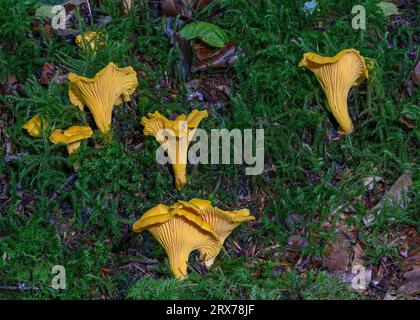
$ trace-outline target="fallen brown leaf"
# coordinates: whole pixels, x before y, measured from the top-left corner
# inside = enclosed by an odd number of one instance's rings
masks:
[[[0,94],[4,95],[2,96],[10,95],[16,92],[18,88],[18,86],[17,79],[15,75],[10,75],[7,80],[4,84],[0,84]]]
[[[56,66],[52,63],[46,62],[43,67],[42,69],[41,76],[39,80],[39,83],[44,85],[48,85],[49,84],[51,79],[57,71],[57,70]]]
[[[410,241],[409,246],[408,256],[402,263],[404,274],[403,276],[404,280],[400,287],[398,288],[398,292],[410,295],[415,295],[420,293],[420,235],[418,235]]]
[[[364,251],[365,245],[363,242],[359,242],[354,246],[353,251],[353,256],[352,267],[361,266],[366,266],[367,262],[367,260],[364,255]]]
[[[420,266],[416,266],[410,271],[405,272],[404,275],[404,281],[403,283],[398,289],[399,292],[410,295],[414,295],[420,293]]]
[[[233,41],[229,40],[226,45],[226,46],[220,49],[215,49],[207,46],[201,43],[195,45],[193,49],[198,62],[192,66],[191,71],[194,72],[204,71],[210,68],[224,68],[238,60],[238,50]]]
[[[350,259],[352,252],[352,247],[351,243],[347,237],[343,233],[339,233],[335,243],[330,243],[328,246],[327,251],[322,260],[323,266],[326,267],[329,272],[340,272],[342,273],[347,271]]]
[[[405,172],[400,176],[390,188],[390,189],[386,191],[383,197],[379,202],[372,210],[373,213],[369,214],[368,216],[363,218],[365,225],[371,225],[380,213],[382,208],[386,203],[403,207],[405,203],[405,200],[410,201],[410,199],[406,199],[407,194],[412,185],[412,180],[410,172]]]
[[[167,16],[175,16],[179,15],[184,18],[188,19],[192,17],[192,13],[188,6],[181,0],[163,0],[162,3],[162,10],[164,15]]]
[[[402,114],[400,117],[400,121],[406,125],[406,127],[411,129],[416,127],[416,120],[409,114]]]
[[[46,19],[43,23],[42,25],[40,21],[41,20],[35,20],[31,22],[32,33],[34,37],[40,37],[44,33],[48,40],[53,38],[53,30],[51,26],[51,19]]]
[[[196,11],[200,11],[214,1],[212,0],[194,0],[192,4],[192,6]]]
[[[420,83],[420,60],[416,65],[412,72],[411,79],[412,80],[414,84],[418,86]]]
[[[294,264],[292,265],[296,264],[301,256],[303,250],[308,244],[307,240],[304,238],[300,236],[293,236],[289,238],[289,239],[286,247],[284,256],[287,262]]]

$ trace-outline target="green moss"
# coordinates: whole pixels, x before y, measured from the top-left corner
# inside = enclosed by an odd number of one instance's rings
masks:
[[[404,208],[385,207],[380,218],[370,230],[364,226],[361,219],[368,211],[361,205],[351,222],[358,227],[370,261],[375,264],[383,255],[396,256],[396,252],[388,248],[381,232],[406,224],[418,226],[420,217],[415,195],[419,194],[418,145],[418,130],[406,128],[399,118],[402,113],[413,112],[419,95],[400,100],[400,91],[420,55],[412,42],[413,29],[402,25],[397,32],[388,32],[388,23],[373,1],[357,1],[366,7],[368,30],[352,30],[351,23],[353,1],[322,1],[313,16],[301,12],[304,1],[244,0],[220,0],[224,16],[217,16],[217,22],[243,50],[244,56],[227,70],[204,73],[235,72],[239,81],[233,85],[228,104],[222,111],[212,110],[210,117],[202,122],[201,128],[265,128],[265,172],[258,176],[246,176],[243,165],[206,165],[190,166],[188,172],[190,183],[183,191],[175,191],[172,167],[156,165],[155,154],[158,143],[151,137],[144,137],[139,121],[141,117],[158,110],[167,115],[191,111],[181,79],[175,80],[180,90],[170,103],[163,102],[167,89],[156,90],[156,85],[177,58],[177,50],[170,47],[163,32],[164,18],[156,18],[142,1],[128,17],[121,16],[118,2],[104,1],[98,10],[113,20],[101,30],[106,33],[105,48],[96,54],[86,53],[62,37],[33,39],[30,29],[35,7],[29,2],[10,3],[5,0],[0,5],[0,45],[0,84],[11,74],[17,75],[23,95],[0,98],[0,103],[13,113],[13,124],[5,130],[21,156],[16,160],[4,161],[5,151],[0,151],[0,174],[6,174],[11,200],[0,209],[0,255],[6,254],[7,259],[0,260],[1,285],[27,284],[41,289],[37,291],[0,291],[0,298],[93,298],[105,297],[139,299],[306,299],[361,298],[344,286],[337,277],[313,269],[304,276],[293,270],[278,275],[275,270],[281,262],[283,250],[292,231],[285,227],[285,221],[292,213],[304,218],[297,225],[306,229],[308,243],[305,252],[319,258],[323,253],[325,243],[335,235],[320,227],[334,209],[364,194],[363,178],[369,175],[381,175],[389,186],[403,171],[413,172],[413,201]],[[164,251],[149,234],[133,234],[129,227],[143,212],[159,203],[169,203],[194,197],[207,198],[224,208],[237,208],[239,199],[247,199],[252,213],[262,218],[254,224],[249,223],[237,228],[228,241],[252,241],[260,248],[279,243],[278,253],[267,260],[246,258],[236,254],[221,254],[212,270],[203,276],[191,269],[189,280],[182,282],[171,279]],[[97,131],[89,142],[84,142],[76,155],[69,158],[64,145],[52,145],[47,138],[51,130],[77,124],[94,124],[92,117],[72,106],[68,98],[66,83],[41,86],[34,77],[46,61],[78,74],[92,76],[110,61],[122,66],[130,65],[147,75],[140,78],[133,104],[115,107],[110,143]],[[313,74],[296,66],[307,50],[329,55],[351,46],[376,62],[370,82],[353,89],[348,100],[356,132],[338,141],[327,141],[337,126],[331,116],[322,90]],[[48,119],[49,126],[38,140],[28,136],[21,126],[36,113]],[[57,264],[66,265],[68,289],[58,292],[51,288],[51,267]],[[151,277],[125,267],[134,260],[146,258],[158,259],[158,263],[146,267]],[[93,229],[73,247],[69,247],[67,240]],[[336,179],[336,175],[344,167],[349,172]],[[62,223],[71,234],[64,240]],[[95,29],[80,23],[81,32]],[[210,9],[197,16],[204,21]],[[264,195],[266,200],[260,212],[260,199]],[[66,185],[73,174],[75,182]],[[408,50],[417,58],[409,59]],[[319,30],[320,21],[325,30]]]

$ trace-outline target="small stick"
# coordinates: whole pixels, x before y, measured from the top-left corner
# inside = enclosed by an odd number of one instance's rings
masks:
[[[79,241],[91,234],[94,230],[93,228],[92,228],[87,231],[81,234],[80,234],[72,239],[66,242],[66,245],[70,248],[72,249],[75,244]]]
[[[76,180],[76,174],[71,174],[68,178],[63,186],[55,192],[53,194],[49,200],[51,202],[53,201],[64,192],[66,192],[70,190],[70,189],[74,184]]]
[[[93,20],[91,8],[89,0],[86,0],[89,13],[90,21],[91,26],[93,26]]]

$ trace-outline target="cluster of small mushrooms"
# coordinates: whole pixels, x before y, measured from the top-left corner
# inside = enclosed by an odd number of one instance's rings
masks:
[[[254,220],[248,209],[233,211],[225,211],[211,205],[210,201],[199,199],[193,199],[187,202],[181,200],[170,206],[160,204],[144,213],[140,219],[133,224],[133,232],[149,231],[166,251],[172,273],[177,279],[186,278],[189,255],[192,251],[198,250],[201,259],[207,267],[211,266],[219,253],[226,238],[242,222]],[[111,124],[113,107],[128,101],[138,86],[137,76],[132,67],[119,68],[111,62],[91,79],[71,73],[68,74],[69,86],[68,94],[71,103],[83,111],[85,106],[89,109],[99,130],[108,137]],[[314,72],[325,94],[332,113],[340,126],[339,133],[350,134],[353,130],[353,124],[348,112],[347,99],[351,87],[359,84],[368,78],[368,70],[364,59],[356,49],[345,49],[333,57],[326,57],[311,53],[305,53],[299,65]],[[193,110],[188,116],[182,114],[172,121],[156,111],[142,118],[140,122],[144,127],[144,135],[154,136],[168,154],[173,167],[176,189],[182,189],[187,184],[186,169],[188,147],[200,122],[208,116],[208,111]],[[64,143],[70,155],[76,152],[84,140],[92,136],[94,130],[88,125],[74,125],[65,130],[59,129],[53,130],[49,138],[52,143]],[[89,32],[76,38],[77,45],[84,50],[98,51],[104,44],[102,36],[94,32]],[[23,126],[32,137],[40,137],[48,127],[48,120],[36,115]],[[131,1],[123,0],[127,5]]]

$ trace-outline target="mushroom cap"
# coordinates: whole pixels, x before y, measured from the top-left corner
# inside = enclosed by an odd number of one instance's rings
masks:
[[[133,232],[140,232],[148,229],[156,225],[162,224],[168,221],[176,216],[184,218],[187,221],[193,224],[203,232],[207,233],[211,236],[218,240],[218,236],[217,235],[210,226],[197,215],[190,212],[186,210],[181,209],[172,209],[164,204],[160,204],[155,207],[145,212],[142,217],[133,224]]]
[[[191,209],[195,211],[199,214],[204,217],[205,213],[211,211],[208,209],[217,210],[217,215],[226,220],[235,223],[240,223],[246,221],[250,221],[255,219],[250,213],[249,209],[244,209],[229,211],[222,210],[216,207],[212,206],[210,201],[196,198],[192,198],[189,202],[181,200],[177,201],[182,207],[187,209]]]
[[[182,201],[182,203],[187,204],[187,203],[190,204],[194,205],[200,209],[204,209],[212,206],[211,203],[211,201],[207,200],[200,199],[196,198],[192,198],[189,202]]]
[[[66,130],[58,129],[54,130],[50,136],[50,141],[55,144],[60,142],[63,143],[68,144],[72,143],[88,138],[92,136],[93,132],[90,126],[72,126]]]
[[[340,126],[340,132],[344,134],[350,134],[353,130],[353,124],[348,112],[347,99],[351,87],[359,84],[366,79],[368,79],[368,71],[364,57],[360,55],[359,51],[352,49],[344,49],[333,57],[326,57],[318,55],[314,53],[305,53],[303,59],[299,62],[299,67],[305,67],[314,72],[327,98],[330,109]]]
[[[83,110],[84,106],[88,107],[92,114],[98,127],[103,133],[107,133],[111,124],[112,116],[112,109],[114,105],[118,105],[124,102],[130,101],[130,95],[134,93],[138,85],[137,75],[132,67],[119,68],[115,64],[111,62],[94,76],[94,78],[89,78],[77,75],[73,73],[68,73],[68,78],[70,82],[68,92],[71,103]]]
[[[164,129],[169,129],[173,132],[176,137],[180,138],[185,136],[187,132],[198,127],[200,123],[203,119],[208,117],[208,113],[207,110],[201,111],[195,109],[187,116],[183,114],[177,116],[175,120],[170,120],[161,114],[157,111],[153,113],[148,113],[148,118],[144,117],[141,119],[141,123],[144,127],[144,134],[156,136],[158,131]],[[185,130],[183,121],[189,130]]]
[[[23,125],[23,128],[27,130],[28,134],[34,137],[40,137],[41,135],[41,124],[44,129],[46,126],[46,125],[45,121],[40,119],[39,115],[36,115],[29,120]],[[42,125],[41,123],[42,121]]]
[[[200,111],[195,109],[188,115],[187,120],[188,128],[193,129],[197,128],[202,120],[208,117],[208,111],[206,110]]]
[[[218,237],[207,223],[203,221],[200,217],[182,209],[172,209],[162,204],[160,204],[149,210],[137,221],[133,224],[133,231],[140,232],[147,229],[164,248],[168,256],[169,263],[173,274],[177,278],[181,279],[187,277],[187,265],[189,254],[194,250],[198,249],[204,257],[208,257],[212,256],[219,252],[222,245]]]
[[[133,225],[133,231],[136,232],[140,232],[146,229],[150,226],[155,223],[162,223],[166,221],[168,219],[169,207],[163,204],[158,204],[158,205],[152,208],[147,211],[142,215],[141,219],[137,220]]]
[[[244,209],[232,211],[225,211],[211,205],[211,201],[194,198],[188,202],[180,200],[172,207],[180,209],[181,208],[199,216],[210,226],[219,237],[223,245],[225,240],[236,227],[243,222],[250,221],[255,219],[250,213],[249,209]],[[199,249],[202,259],[209,268],[220,251],[220,250],[212,255],[206,255]]]
[[[333,64],[339,61],[348,54],[354,54],[361,65],[359,75],[353,85],[358,85],[366,79],[368,79],[368,70],[365,59],[358,50],[351,48],[349,49],[345,49],[341,51],[334,56],[333,57],[323,56],[311,52],[305,53],[303,58],[300,62],[298,66],[301,67],[305,67],[311,70],[313,70],[329,64]]]

